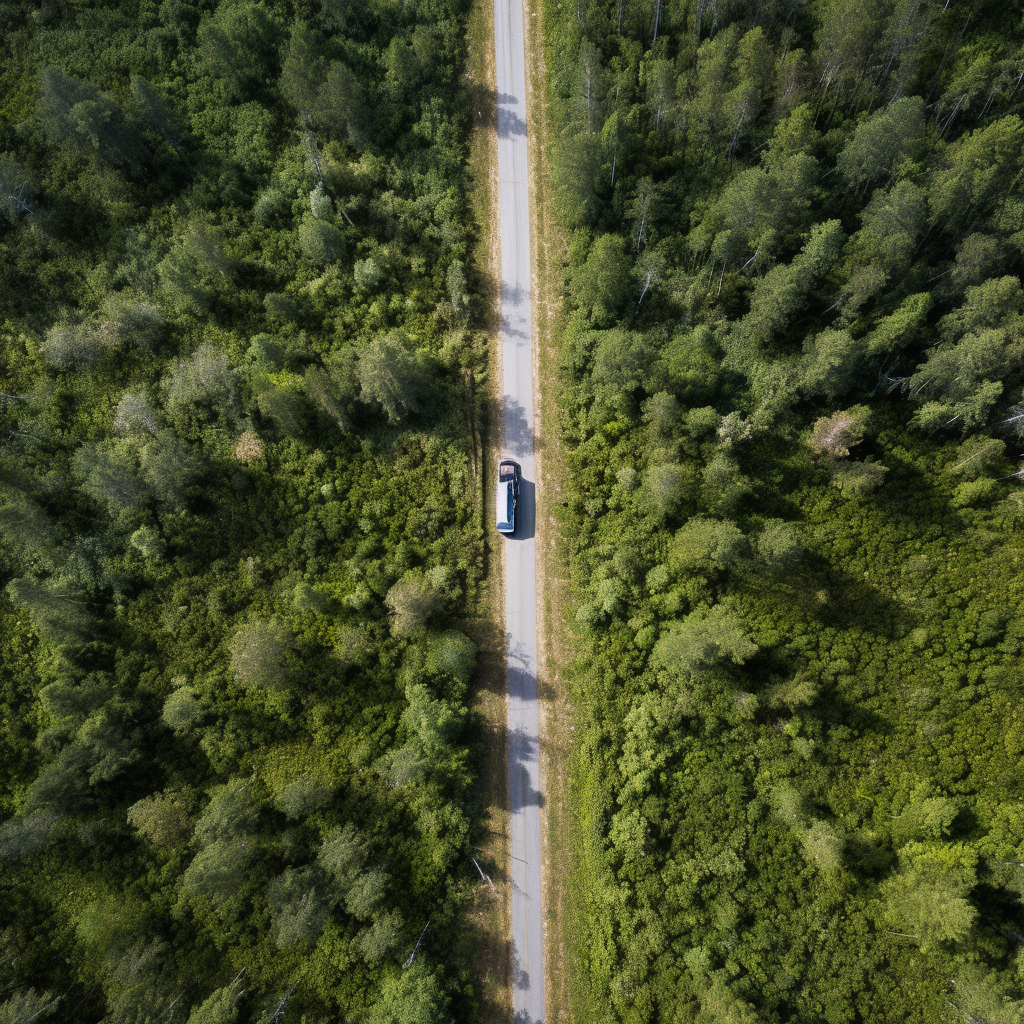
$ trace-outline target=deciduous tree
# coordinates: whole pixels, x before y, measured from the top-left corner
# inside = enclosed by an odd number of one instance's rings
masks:
[[[821,417],[815,422],[811,435],[807,441],[808,446],[817,454],[830,459],[839,459],[848,456],[851,448],[862,442],[869,423],[870,411],[866,406],[856,406],[831,416]]]
[[[659,664],[673,672],[684,673],[705,672],[727,663],[741,665],[757,652],[759,646],[751,640],[738,616],[723,605],[715,605],[709,610],[698,610],[679,622],[673,624],[659,641],[655,649],[655,656]]]
[[[977,912],[968,896],[975,883],[976,853],[961,844],[931,845],[913,842],[900,851],[900,872],[887,880],[884,888],[888,912],[899,927],[910,931],[925,949],[938,943],[963,939],[973,925]]]
[[[214,991],[202,1002],[192,1008],[187,1024],[236,1024],[239,1018],[240,1008],[239,1004],[245,991],[241,978],[236,978],[229,984]]]
[[[316,942],[330,916],[330,902],[326,889],[325,880],[315,866],[296,869],[289,868],[271,882],[268,893],[268,903],[274,921],[275,931],[275,941],[280,949],[306,943]]]
[[[280,805],[288,819],[302,819],[312,812],[329,805],[336,791],[336,786],[322,776],[310,775],[292,781],[281,790]]]
[[[235,779],[213,790],[210,801],[198,819],[194,831],[195,841],[201,846],[207,846],[218,841],[248,837],[254,832],[258,818],[258,810],[255,804],[252,785],[244,779]]]
[[[891,105],[881,108],[857,127],[851,138],[838,157],[837,168],[850,185],[860,188],[891,178],[904,160],[913,160],[921,155],[925,137],[925,117],[924,102],[919,96],[901,98]]]
[[[573,273],[572,288],[574,296],[581,306],[590,310],[598,320],[602,321],[618,311],[629,297],[631,289],[630,276],[631,262],[619,237],[612,234],[598,236],[591,248],[585,263]]]
[[[735,567],[749,554],[749,545],[743,533],[731,522],[699,517],[690,520],[675,534],[669,552],[669,565],[683,574],[696,572],[712,576]]]
[[[443,609],[444,597],[425,573],[411,571],[391,587],[386,596],[385,601],[392,615],[392,629],[398,636],[407,636],[424,627],[431,618]]]
[[[409,349],[405,336],[398,332],[391,332],[376,339],[358,356],[357,373],[363,401],[380,405],[390,422],[400,422],[408,416],[421,411],[424,403],[424,393],[427,382],[423,364]]]
[[[438,977],[421,961],[406,970],[389,972],[384,978],[379,999],[369,1011],[369,1024],[451,1024],[452,1018],[448,1009],[448,1001]]]
[[[192,834],[188,801],[183,793],[173,790],[165,790],[138,801],[129,808],[127,814],[128,823],[147,841],[163,849],[170,849],[182,846]]]
[[[161,717],[163,722],[177,734],[185,735],[193,731],[198,726],[205,714],[205,710],[192,687],[184,685],[174,690],[165,700]]]
[[[345,256],[346,247],[344,235],[335,225],[325,220],[311,217],[300,224],[298,232],[298,241],[303,256],[315,266],[321,268],[337,263]]]

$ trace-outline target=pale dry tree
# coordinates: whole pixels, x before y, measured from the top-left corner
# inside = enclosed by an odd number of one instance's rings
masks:
[[[851,448],[861,443],[866,429],[867,409],[859,406],[817,420],[806,443],[815,453],[828,459],[838,459],[848,457]]]
[[[247,465],[263,458],[265,453],[264,445],[261,439],[254,431],[246,430],[239,437],[235,447],[235,457],[238,462]]]

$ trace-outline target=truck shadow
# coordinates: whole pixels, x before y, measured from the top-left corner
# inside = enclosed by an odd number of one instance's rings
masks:
[[[535,485],[533,481],[522,479],[520,485],[520,493],[516,513],[516,528],[512,539],[519,540],[533,539],[535,535],[536,523]]]

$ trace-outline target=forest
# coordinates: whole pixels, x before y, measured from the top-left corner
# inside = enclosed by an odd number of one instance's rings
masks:
[[[45,0],[0,4],[0,886],[0,1021],[195,1024],[347,1020],[381,1024],[471,1020],[477,1011],[459,916],[475,873],[469,856],[479,830],[475,728],[466,697],[477,654],[465,625],[479,599],[483,561],[478,451],[485,358],[467,283],[473,235],[466,198],[465,0]]]
[[[568,469],[560,522],[573,591],[575,745],[573,765],[572,987],[576,1019],[598,1022],[1000,1024],[1024,1021],[1024,622],[1021,617],[1024,405],[1024,13],[1019,4],[954,0],[544,0],[546,99],[554,137],[550,198],[562,232],[559,429]]]

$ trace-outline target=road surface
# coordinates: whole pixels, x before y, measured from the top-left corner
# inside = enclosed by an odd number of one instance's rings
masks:
[[[508,776],[510,823],[512,907],[513,1005],[515,1024],[535,1024],[545,1020],[545,989],[541,884],[542,850],[540,829],[539,720],[537,700],[537,597],[535,547],[535,479],[530,234],[528,183],[524,25],[522,0],[494,0],[502,305],[503,451],[521,463],[522,482],[515,534],[506,540],[505,554],[508,715]]]

